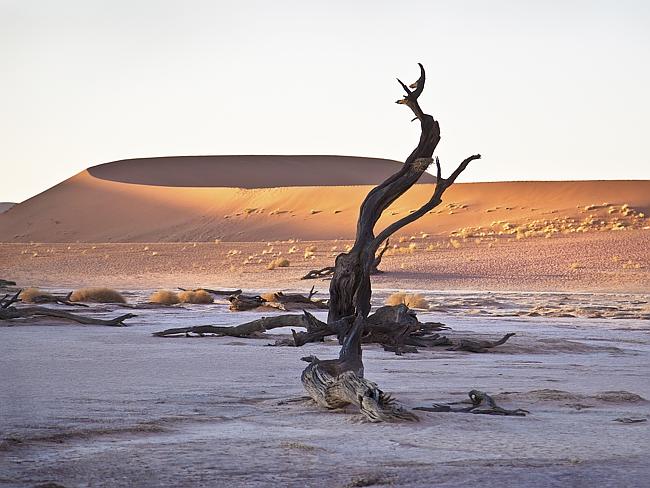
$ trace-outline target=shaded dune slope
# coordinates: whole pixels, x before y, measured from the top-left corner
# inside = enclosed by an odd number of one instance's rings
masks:
[[[295,238],[314,240],[353,237],[359,204],[371,188],[398,169],[401,163],[389,160],[332,156],[202,156],[127,160],[95,166],[16,206],[0,215],[0,242],[109,242],[210,241],[216,239],[239,241],[260,241]],[[466,226],[486,226],[495,221],[523,222],[538,219],[562,217],[584,217],[584,207],[606,203],[620,206],[625,204],[646,215],[650,209],[650,181],[516,182],[456,184],[447,191],[443,205],[419,221],[404,229],[404,233],[425,232],[433,234],[445,234]],[[427,180],[395,202],[380,222],[380,226],[409,213],[430,198],[434,179],[429,175]]]

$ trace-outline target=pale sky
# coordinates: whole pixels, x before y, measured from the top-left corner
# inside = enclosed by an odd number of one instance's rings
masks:
[[[417,61],[425,65],[429,77],[420,105],[441,123],[442,139],[437,151],[447,175],[462,158],[478,152],[484,156],[463,174],[462,181],[588,179],[650,179],[650,157],[646,146],[650,125],[650,1],[451,1],[369,1],[31,0],[0,0],[0,166],[0,201],[23,201],[89,166],[118,159],[171,155],[232,154],[335,154],[405,159],[417,142],[420,130],[406,107],[393,103],[403,94],[394,77],[410,83],[418,77]]]

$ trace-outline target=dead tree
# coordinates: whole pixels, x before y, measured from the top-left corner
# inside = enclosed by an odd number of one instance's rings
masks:
[[[330,285],[328,324],[337,322],[346,317],[352,317],[351,325],[343,338],[339,359],[322,361],[312,357],[302,376],[303,384],[310,395],[318,404],[330,408],[338,408],[343,403],[350,403],[352,397],[359,398],[355,402],[366,417],[372,421],[408,418],[402,415],[401,410],[379,390],[375,384],[364,379],[361,345],[371,307],[371,274],[379,246],[393,234],[423,216],[441,203],[445,190],[451,186],[472,160],[479,159],[481,155],[473,155],[464,160],[447,178],[443,178],[439,160],[435,157],[436,171],[436,181],[431,198],[417,210],[387,226],[376,235],[375,228],[383,212],[396,200],[413,186],[434,161],[433,153],[440,140],[440,127],[435,119],[421,109],[418,100],[425,86],[425,70],[420,63],[420,78],[409,87],[397,79],[407,95],[396,102],[410,108],[420,124],[421,133],[418,145],[407,158],[401,169],[370,191],[361,205],[353,247],[348,251],[337,256],[333,275]],[[354,395],[340,394],[351,388]]]
[[[377,255],[378,248],[394,233],[423,216],[441,203],[443,194],[472,161],[481,157],[477,154],[466,158],[447,178],[443,178],[439,159],[435,158],[437,176],[431,198],[417,210],[391,224],[375,235],[375,228],[383,212],[396,200],[413,186],[433,162],[433,153],[440,139],[439,124],[432,116],[423,112],[418,101],[425,84],[425,70],[420,64],[420,78],[410,88],[398,80],[407,95],[396,103],[407,105],[420,123],[421,133],[418,145],[408,157],[401,169],[370,191],[361,205],[354,244],[350,250],[337,256],[332,273],[327,323],[321,322],[306,312],[303,316],[283,316],[272,322],[265,318],[233,328],[210,326],[171,329],[154,334],[161,336],[184,334],[250,335],[259,333],[271,328],[289,325],[304,326],[307,332],[293,332],[293,345],[297,346],[318,340],[328,335],[336,335],[341,346],[338,359],[321,360],[313,356],[302,358],[309,363],[301,375],[303,385],[313,400],[321,406],[332,409],[351,404],[355,404],[369,421],[416,420],[415,415],[406,411],[373,383],[364,378],[361,344],[365,342],[376,342],[384,345],[385,349],[398,353],[411,351],[415,348],[450,344],[449,339],[430,333],[441,328],[441,324],[420,324],[407,307],[384,307],[371,316],[371,275],[388,245]],[[240,301],[230,298],[231,303],[240,302],[242,307],[256,307],[264,302],[262,297],[241,297]],[[309,273],[305,278],[325,276],[331,269],[326,268]],[[478,344],[478,349],[485,349],[485,344]],[[471,351],[473,344],[462,349]]]

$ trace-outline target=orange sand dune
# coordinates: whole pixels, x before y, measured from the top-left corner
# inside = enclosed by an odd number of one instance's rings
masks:
[[[282,239],[326,240],[353,237],[359,205],[370,188],[398,169],[400,163],[388,160],[334,156],[204,156],[126,160],[95,166],[0,214],[0,242],[168,242],[225,240],[240,241],[260,241]],[[645,228],[650,207],[650,181],[516,182],[458,184],[449,189],[441,206],[404,230],[405,234],[421,232],[444,236],[463,228],[466,235],[525,232],[520,224],[537,221],[537,233],[550,232],[544,222],[555,222],[555,232],[574,232],[586,218],[592,227]],[[424,184],[419,184],[392,205],[380,221],[379,226],[406,215],[429,198],[433,187],[433,178],[429,176]]]

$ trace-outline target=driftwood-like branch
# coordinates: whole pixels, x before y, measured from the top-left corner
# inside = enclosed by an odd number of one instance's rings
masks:
[[[278,340],[275,345],[287,345],[299,347],[312,342],[318,342],[329,336],[336,336],[342,345],[356,317],[350,316],[329,323],[323,322],[304,309],[302,315],[282,315],[266,317],[235,326],[204,325],[163,330],[152,334],[159,337],[188,336],[193,335],[203,336],[208,335],[244,337],[254,337],[272,329],[283,327],[292,327],[292,338]],[[453,343],[446,337],[434,332],[448,328],[444,324],[433,322],[421,323],[414,312],[404,305],[381,307],[365,321],[364,329],[361,331],[363,343],[374,343],[382,345],[385,349],[400,355],[407,352],[417,352],[417,347],[424,348],[440,346],[448,346]],[[306,331],[297,331],[293,328],[304,328]]]
[[[303,280],[314,279],[325,278],[333,275],[335,267],[333,266],[329,266],[316,270],[312,270],[302,277],[300,278]]]
[[[497,405],[495,400],[491,396],[484,392],[479,390],[471,390],[468,394],[470,400],[448,404],[435,404],[431,407],[415,407],[414,410],[433,412],[444,412],[465,413],[510,416],[524,416],[530,412],[526,410],[520,409],[511,410],[505,409]],[[456,408],[451,405],[465,404],[470,403],[470,407]]]
[[[306,312],[302,315],[281,315],[268,317],[264,317],[242,324],[235,326],[225,326],[205,325],[181,328],[175,328],[153,333],[154,336],[161,337],[169,337],[181,335],[190,336],[190,334],[195,334],[201,336],[208,334],[220,336],[247,337],[258,335],[275,328],[286,327],[306,327],[304,315],[308,313]]]
[[[73,293],[72,290],[64,297],[54,295],[46,292],[42,292],[39,294],[34,295],[30,297],[28,303],[37,304],[58,304],[67,306],[88,307],[88,305],[83,303],[69,301]],[[21,297],[19,297],[19,300],[25,302],[25,300]]]
[[[265,307],[274,308],[285,311],[308,309],[328,309],[327,303],[323,300],[313,299],[316,292],[313,286],[308,296],[295,293],[286,294],[282,292],[277,292],[262,296],[258,295],[254,296],[238,295],[229,296],[230,306],[230,311],[244,311],[257,309],[261,307]]]
[[[86,325],[93,325],[114,326],[119,327],[126,326],[123,321],[137,316],[133,314],[125,314],[112,319],[98,319],[86,316],[45,307],[33,306],[20,308],[14,307],[4,308],[0,309],[0,320],[27,319],[42,317],[50,317],[64,319]]]
[[[504,335],[501,339],[494,341],[470,339],[462,339],[452,347],[447,350],[452,351],[467,351],[477,353],[487,352],[487,350],[507,342],[509,338],[515,335],[515,333],[509,333]]]
[[[13,296],[9,296],[9,294],[7,294],[1,299],[0,300],[0,309],[5,309],[12,305],[14,303],[18,301],[19,301],[19,296],[22,291],[23,290],[18,290]]]

